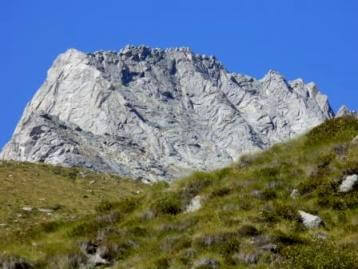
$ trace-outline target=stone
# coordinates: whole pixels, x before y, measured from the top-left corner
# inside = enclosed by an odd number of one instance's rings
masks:
[[[306,212],[300,210],[298,212],[305,227],[309,229],[315,228],[319,227],[323,223],[321,218],[318,216],[310,214]]]
[[[50,214],[54,212],[54,210],[53,209],[43,208],[38,208],[38,212],[39,210],[40,212]]]
[[[196,196],[191,200],[189,204],[186,208],[185,212],[190,213],[197,211],[202,207],[201,202],[201,197],[202,196],[198,195]]]
[[[31,207],[23,207],[22,210],[25,211],[30,212],[34,209]]]
[[[293,189],[290,195],[291,198],[293,199],[297,199],[299,196],[299,191],[297,189]]]
[[[4,260],[0,259],[0,268],[7,269],[32,269],[33,267],[31,264],[25,261],[21,258],[15,257],[8,257]]]
[[[141,218],[146,221],[151,220],[155,218],[155,213],[151,210],[147,210],[142,214]]]
[[[221,168],[237,160],[243,154],[262,150],[301,134],[335,116],[326,96],[322,94],[314,83],[305,84],[301,79],[288,81],[278,72],[271,70],[261,79],[227,71],[215,57],[198,57],[188,48],[162,50],[141,46],[128,46],[119,52],[101,52],[84,53],[75,49],[70,49],[57,57],[49,71],[46,80],[26,107],[11,139],[0,154],[0,159],[35,162],[41,162],[69,167],[77,166],[97,171],[112,173],[149,182],[161,180],[169,181],[186,175],[197,170],[205,171]]]
[[[278,246],[277,245],[272,243],[267,243],[269,244],[262,245],[260,248],[265,251],[266,251],[275,252],[273,253],[277,252],[278,248]]]
[[[96,266],[106,265],[110,264],[107,260],[103,258],[97,253],[93,255],[89,255],[89,258],[88,263],[93,265]]]
[[[259,247],[261,247],[265,245],[273,243],[272,242],[272,238],[268,237],[270,236],[265,235],[261,235],[263,234],[256,236],[252,238],[252,242],[251,243],[256,246]]]
[[[107,249],[91,242],[83,242],[81,245],[81,250],[82,252],[88,259],[87,263],[91,265],[96,266],[108,265],[111,263],[106,259],[104,257],[106,253]]]
[[[326,240],[328,238],[328,234],[325,232],[319,232],[314,234],[314,238],[322,240]]]
[[[338,189],[338,191],[344,193],[352,191],[354,188],[358,183],[358,175],[354,174],[352,175],[350,175],[346,176],[340,185]]]
[[[250,252],[241,252],[233,255],[232,258],[235,261],[241,263],[252,264],[256,264],[259,260],[261,255],[259,251],[252,251]]]
[[[252,191],[251,192],[251,196],[255,197],[256,198],[261,198],[262,196],[262,191],[258,190],[254,190]]]
[[[205,257],[200,259],[194,263],[194,267],[192,268],[203,268],[212,269],[216,269],[220,268],[220,262],[213,258],[207,258]]]

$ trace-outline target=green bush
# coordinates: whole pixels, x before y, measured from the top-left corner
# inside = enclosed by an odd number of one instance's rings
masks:
[[[263,167],[263,168],[256,170],[255,176],[259,177],[257,178],[260,179],[270,181],[276,180],[276,179],[280,173],[280,169],[277,167]]]
[[[356,252],[348,247],[337,246],[334,242],[321,240],[317,240],[308,245],[298,245],[290,246],[284,249],[281,253],[286,259],[284,263],[285,265],[291,268],[306,269],[308,268],[317,269],[325,268],[324,269],[358,269],[358,256]]]
[[[239,228],[238,233],[241,236],[255,236],[259,235],[259,231],[254,226],[250,225],[244,225]]]
[[[104,213],[110,211],[115,207],[115,203],[111,202],[107,200],[102,200],[96,207],[95,209],[97,213]]]
[[[197,195],[207,187],[212,184],[213,181],[215,177],[213,173],[196,172],[189,178],[182,183],[179,183],[180,189],[181,194],[184,199],[190,199]]]
[[[231,189],[227,187],[222,187],[217,189],[216,189],[211,192],[210,197],[213,198],[218,197],[222,197],[227,195],[231,193]]]
[[[280,220],[279,216],[276,215],[274,211],[271,207],[265,207],[259,211],[258,218],[259,221],[273,224],[274,223],[279,222]]]
[[[196,248],[203,249],[203,251],[211,251],[219,253],[225,257],[229,257],[233,253],[238,252],[240,248],[240,238],[238,233],[230,232],[221,232],[223,233],[211,234],[207,234],[195,239],[193,243]]]
[[[287,202],[275,202],[273,205],[274,210],[273,210],[275,215],[279,218],[282,218],[288,220],[298,220],[298,216],[297,212],[298,212],[297,208],[294,206],[293,206]]]
[[[324,183],[322,178],[320,176],[319,178],[315,177],[314,178],[310,178],[303,181],[298,184],[297,188],[300,194],[303,195],[310,193],[314,191],[320,186]]]
[[[156,269],[168,269],[170,266],[169,259],[165,257],[162,257],[160,258],[155,261]]]
[[[354,117],[349,116],[345,117],[341,117],[330,120],[314,128],[306,135],[305,140],[305,147],[316,147],[320,145],[334,142],[337,143],[341,143],[353,139],[358,133],[358,120]]]
[[[170,215],[174,215],[178,214],[182,212],[182,202],[181,197],[178,193],[172,192],[167,192],[160,194],[159,198],[158,198],[152,203],[151,207],[156,215],[166,214]]]
[[[137,237],[143,237],[147,235],[148,235],[148,231],[145,227],[139,226],[134,226],[136,227],[131,227],[128,232],[133,235]]]
[[[86,220],[78,223],[72,227],[70,229],[67,233],[67,236],[71,238],[74,237],[91,237],[97,234],[97,232],[101,230],[106,226],[109,224],[102,222],[101,222],[91,219],[90,220]]]
[[[305,239],[304,241],[296,232],[292,232],[288,234],[281,231],[281,230],[277,230],[273,232],[273,238],[275,242],[281,245],[287,246],[294,245],[300,245],[305,243]]]
[[[138,199],[134,198],[125,198],[119,201],[115,204],[116,209],[120,211],[120,212],[124,214],[128,214],[134,211],[137,207],[139,203]]]
[[[56,231],[60,228],[65,224],[63,221],[49,221],[51,222],[46,222],[41,224],[40,227],[41,230],[46,233],[51,233]]]
[[[273,189],[265,189],[261,192],[260,197],[260,199],[265,200],[265,201],[272,200],[277,198],[277,194],[275,190]]]
[[[254,206],[254,204],[252,202],[252,197],[251,197],[248,195],[244,195],[239,198],[238,205],[241,210],[247,211],[251,210]]]

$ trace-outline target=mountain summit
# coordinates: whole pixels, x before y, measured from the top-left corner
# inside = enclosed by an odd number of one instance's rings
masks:
[[[128,46],[118,52],[104,51],[85,53],[72,49],[60,55],[48,72],[47,79],[27,106],[11,140],[2,151],[1,158],[21,161],[42,162],[67,166],[78,166],[150,181],[168,180],[182,176],[194,170],[207,170],[222,167],[237,159],[243,153],[260,150],[303,133],[334,115],[326,96],[321,94],[314,83],[305,84],[301,79],[288,81],[276,71],[270,71],[260,80],[244,75],[228,72],[215,57],[195,54],[189,48],[154,49],[143,46]]]

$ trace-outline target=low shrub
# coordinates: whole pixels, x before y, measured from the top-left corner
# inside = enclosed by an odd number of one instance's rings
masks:
[[[297,213],[298,211],[296,207],[292,205],[287,202],[286,203],[282,202],[275,202],[273,205],[273,209],[274,213],[278,218],[282,218],[288,220],[298,220],[298,215]]]
[[[139,203],[137,198],[129,197],[131,198],[125,198],[119,201],[115,204],[116,209],[120,211],[120,212],[124,214],[128,214],[134,211],[137,207]]]
[[[51,233],[56,231],[60,228],[64,226],[66,224],[62,221],[51,221],[49,222],[41,223],[40,226],[40,230],[46,233]]]
[[[281,245],[287,246],[288,245],[294,245],[301,244],[305,243],[305,239],[304,241],[297,233],[293,232],[292,232],[288,234],[283,232],[279,230],[277,230],[273,232],[273,238],[275,242]]]
[[[225,196],[231,193],[231,189],[227,187],[221,187],[223,188],[219,188],[212,191],[210,195],[210,198],[221,197]]]
[[[25,261],[26,260],[22,258],[17,256],[0,256],[0,267],[6,269],[30,269],[34,268],[29,262]]]
[[[87,262],[87,258],[84,254],[80,253],[69,253],[71,254],[58,255],[54,257],[49,257],[47,258],[51,261],[50,264],[50,268],[55,269],[78,269],[83,268],[83,267]],[[47,267],[42,267],[45,268]]]
[[[245,225],[241,226],[238,230],[238,234],[241,236],[255,236],[259,235],[259,231],[254,226],[250,225]]]
[[[108,223],[100,222],[96,220],[90,219],[91,220],[87,220],[77,223],[72,227],[71,227],[67,233],[67,236],[71,238],[72,237],[94,237],[98,231],[102,229],[106,226],[108,225]]]
[[[264,189],[260,194],[260,196],[259,196],[261,200],[266,200],[264,201],[272,200],[277,198],[277,194],[275,190],[273,189]]]
[[[358,133],[358,122],[356,118],[352,116],[348,116],[344,117],[341,117],[330,120],[314,128],[306,135],[305,140],[305,147],[318,147],[319,145],[326,144],[334,142],[337,143],[341,143],[347,141],[349,141],[355,137]]]
[[[315,177],[317,176],[306,179],[298,184],[297,188],[300,194],[304,195],[306,194],[314,191],[320,186],[324,183],[322,178],[320,177]]]
[[[270,223],[272,224],[280,221],[280,219],[275,213],[271,207],[263,207],[259,212],[258,217],[257,219],[262,222]]]
[[[99,213],[105,213],[112,210],[116,205],[116,203],[108,201],[109,200],[102,200],[95,208],[96,212]]]
[[[196,172],[189,178],[184,181],[184,183],[179,184],[180,193],[183,199],[185,200],[189,200],[196,196],[197,195],[207,187],[212,184],[212,183],[214,179],[214,174],[212,173]]]
[[[285,259],[283,263],[290,268],[306,269],[307,268],[318,269],[322,268],[329,269],[358,269],[358,257],[357,253],[353,250],[347,247],[341,246],[337,246],[334,242],[327,240],[317,240],[308,245],[294,245],[284,248],[281,253]]]
[[[217,252],[224,256],[228,257],[231,253],[238,252],[240,247],[240,239],[238,233],[230,232],[222,232],[224,233],[211,234],[207,234],[199,237],[194,240],[193,245],[197,248],[202,249],[205,251],[212,251]]]
[[[155,214],[156,215],[166,214],[171,215],[176,215],[182,212],[182,202],[181,197],[178,193],[172,192],[166,192],[162,194],[152,203],[151,207]]]
[[[156,269],[168,269],[170,267],[170,263],[168,258],[166,257],[163,257],[159,258],[154,262],[156,266]]]
[[[280,172],[280,171],[279,167],[275,167],[275,166],[273,167],[264,167],[257,170],[256,169],[255,175],[258,179],[262,180],[273,181],[276,179]]]

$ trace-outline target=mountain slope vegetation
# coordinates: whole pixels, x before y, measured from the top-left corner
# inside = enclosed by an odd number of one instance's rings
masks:
[[[242,156],[238,162],[226,168],[210,172],[198,172],[170,184],[161,182],[150,185],[110,175],[91,172],[76,168],[63,168],[40,164],[4,162],[0,165],[0,263],[4,268],[19,265],[13,268],[137,268],[155,269],[180,268],[358,268],[358,187],[342,194],[338,188],[346,176],[358,173],[358,120],[352,117],[343,117],[327,121],[303,136],[287,143],[276,145],[264,152]],[[319,227],[309,229],[303,224],[299,210],[321,217],[322,221]]]

